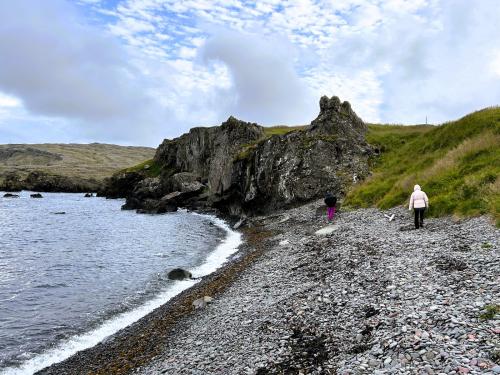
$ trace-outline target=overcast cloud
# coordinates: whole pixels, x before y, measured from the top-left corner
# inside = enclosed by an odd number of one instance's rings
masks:
[[[299,124],[307,122],[310,118],[304,116],[304,110],[307,106],[307,101],[313,98],[309,88],[298,75],[294,67],[294,47],[285,39],[270,38],[266,40],[252,35],[246,35],[236,32],[222,32],[209,39],[202,53],[203,57],[207,62],[214,61],[222,62],[227,66],[232,84],[228,89],[220,93],[220,102],[226,102],[227,111],[242,119],[263,124],[271,125],[280,123]]]
[[[156,145],[165,137],[178,136],[193,126],[218,124],[231,115],[262,124],[300,124],[310,122],[318,113],[318,100],[321,95],[336,95],[351,102],[353,108],[366,122],[423,123],[426,115],[433,124],[455,119],[471,111],[500,103],[500,15],[497,0],[299,0],[292,2],[262,0],[257,3],[240,0],[227,1],[125,0],[115,1],[18,0],[0,2],[0,142],[103,142]]]

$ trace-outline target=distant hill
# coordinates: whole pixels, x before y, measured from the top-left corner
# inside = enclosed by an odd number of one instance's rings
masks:
[[[0,145],[0,190],[11,190],[28,189],[58,191],[77,191],[96,190],[104,178],[109,177],[118,170],[154,157],[155,149],[146,147],[136,147],[94,143],[90,144],[14,144]]]
[[[500,107],[491,107],[472,113],[458,120],[438,126],[419,125],[415,126],[370,125],[366,140],[378,149],[380,155],[372,160],[372,176],[350,191],[345,202],[354,207],[364,207],[375,206],[384,209],[407,203],[415,184],[420,184],[431,200],[429,214],[433,216],[452,214],[459,216],[473,216],[488,213],[493,215],[498,226],[500,222]]]

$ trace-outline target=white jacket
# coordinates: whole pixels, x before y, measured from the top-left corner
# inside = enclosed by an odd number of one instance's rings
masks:
[[[416,208],[427,208],[429,207],[429,203],[428,198],[425,192],[421,191],[421,189],[419,185],[415,185],[414,187],[414,191],[411,196],[410,198],[409,209]]]

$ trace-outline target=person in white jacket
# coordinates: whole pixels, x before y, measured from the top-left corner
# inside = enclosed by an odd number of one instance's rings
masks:
[[[421,187],[418,184],[414,186],[414,192],[411,194],[409,206],[409,210],[414,209],[415,219],[415,228],[418,229],[423,227],[424,212],[429,206],[429,201],[427,196],[425,192],[421,191]]]

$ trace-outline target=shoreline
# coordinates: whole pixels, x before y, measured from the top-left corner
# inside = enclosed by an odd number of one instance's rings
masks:
[[[268,216],[251,218],[243,230],[244,242],[227,264],[137,322],[103,342],[64,361],[42,370],[36,374],[259,374],[363,374],[374,373],[415,374],[424,371],[428,374],[495,373],[497,368],[500,325],[499,316],[484,321],[479,318],[488,306],[500,303],[500,291],[495,278],[500,272],[498,253],[498,230],[484,217],[455,222],[452,218],[427,219],[424,231],[414,231],[406,210],[399,208],[384,212],[374,209],[341,212],[332,226],[325,223],[322,202],[318,201]],[[214,301],[203,309],[194,309],[191,302],[205,295],[214,297]],[[389,223],[382,213],[396,213],[395,221]]]
[[[179,320],[188,316],[194,309],[192,302],[196,299],[206,295],[215,296],[231,283],[237,272],[244,268],[258,256],[257,251],[248,245],[248,239],[243,238],[237,248],[218,269],[202,277],[200,281],[177,294],[166,302],[143,317],[115,333],[107,337],[96,345],[77,352],[65,360],[55,363],[34,373],[36,374],[125,374],[146,363],[160,352],[160,342],[169,335],[171,330]],[[231,236],[231,232],[243,232],[231,228],[230,221],[219,216],[215,216],[216,219],[220,220],[227,225],[227,236]],[[196,214],[214,218],[213,212],[193,212]],[[152,337],[145,337],[148,333]],[[204,263],[197,268],[203,267]],[[244,238],[248,236],[243,233]]]
[[[73,355],[90,349],[102,342],[110,341],[113,336],[122,330],[134,324],[159,307],[163,305],[177,295],[199,283],[201,278],[205,278],[233,258],[242,243],[241,234],[233,230],[227,222],[211,213],[189,213],[185,209],[184,214],[196,215],[206,222],[221,231],[218,236],[218,242],[205,254],[205,258],[202,263],[189,269],[194,275],[195,279],[183,281],[174,281],[159,293],[133,308],[119,313],[99,323],[91,329],[72,336],[17,365],[8,366],[0,370],[0,374],[20,374],[35,373],[68,360]]]
[[[262,243],[262,255],[245,268],[232,283],[208,306],[179,321],[174,332],[163,344],[163,352],[147,365],[134,371],[133,375],[176,374],[318,374],[496,374],[500,369],[500,338],[500,313],[488,313],[493,305],[500,309],[500,265],[498,231],[485,216],[458,221],[450,217],[426,220],[424,230],[415,230],[409,212],[400,207],[386,212],[370,209],[340,212],[333,224],[327,225],[322,200],[267,216],[253,218],[249,224],[258,230],[265,230],[269,235]],[[391,223],[383,214],[396,214]]]

